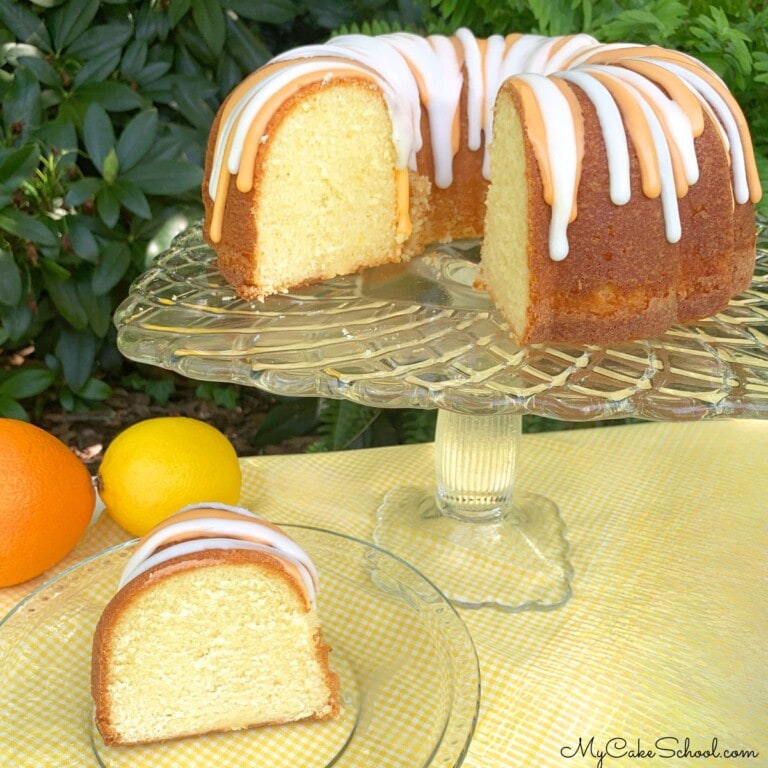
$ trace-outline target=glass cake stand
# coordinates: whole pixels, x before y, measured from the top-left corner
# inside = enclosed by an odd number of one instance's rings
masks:
[[[341,398],[376,407],[439,408],[435,441],[435,475],[419,487],[395,488],[381,503],[373,533],[376,543],[415,565],[457,605],[515,610],[557,607],[569,599],[573,574],[563,522],[555,504],[542,495],[520,491],[514,479],[523,412],[563,420],[584,421],[632,416],[652,420],[697,420],[721,417],[768,418],[768,231],[765,220],[758,222],[758,263],[751,288],[733,299],[723,313],[687,326],[676,326],[659,338],[603,347],[587,345],[515,345],[486,294],[471,287],[477,273],[477,244],[459,243],[434,248],[405,265],[392,265],[328,281],[259,303],[241,301],[216,270],[214,254],[202,240],[199,224],[183,234],[134,285],[115,315],[120,350],[127,358],[173,370],[191,378],[253,386],[279,395]],[[472,588],[462,575],[473,568]]]

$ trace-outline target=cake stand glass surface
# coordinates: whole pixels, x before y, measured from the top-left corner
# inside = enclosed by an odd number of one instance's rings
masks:
[[[477,273],[477,246],[469,242],[436,247],[405,265],[392,265],[324,282],[261,302],[243,302],[217,272],[214,254],[203,241],[199,225],[183,233],[135,284],[115,315],[120,351],[130,359],[171,369],[194,379],[230,382],[259,388],[279,395],[342,398],[377,407],[438,408],[434,475],[420,488],[396,488],[383,500],[372,536],[378,544],[413,563],[457,604],[472,607],[488,605],[507,610],[556,607],[569,599],[572,575],[564,526],[556,506],[544,496],[522,492],[514,481],[522,413],[580,421],[632,416],[652,420],[695,420],[718,417],[768,417],[768,227],[759,221],[757,269],[750,289],[735,297],[723,312],[689,326],[677,326],[658,338],[605,347],[586,345],[515,345],[486,294],[472,287]],[[473,588],[469,590],[462,575],[473,568]]]

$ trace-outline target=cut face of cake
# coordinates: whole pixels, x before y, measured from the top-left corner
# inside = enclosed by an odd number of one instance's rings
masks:
[[[178,512],[141,539],[127,564],[116,595],[105,608],[94,635],[92,677],[96,725],[107,745],[124,745],[153,742],[213,732],[334,717],[340,710],[339,681],[329,664],[330,647],[324,642],[316,606],[317,574],[307,554],[280,529],[244,509],[212,504]]]

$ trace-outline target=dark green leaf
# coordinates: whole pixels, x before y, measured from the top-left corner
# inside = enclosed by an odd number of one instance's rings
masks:
[[[97,169],[103,174],[104,161],[109,151],[115,147],[115,138],[112,123],[105,109],[98,104],[92,103],[86,112],[83,129],[83,137],[85,148]]]
[[[63,409],[68,412],[73,412],[76,405],[74,394],[68,389],[62,389],[59,393],[59,402]]]
[[[169,4],[167,12],[170,25],[172,28],[176,26],[188,12],[191,6],[191,0],[176,0]]]
[[[57,117],[56,119],[45,122],[37,132],[37,137],[46,147],[61,153],[60,161],[60,167],[64,168],[73,166],[78,158],[76,154],[78,147],[77,132],[73,123],[62,117]]]
[[[92,331],[99,338],[104,338],[107,334],[111,326],[111,318],[112,314],[111,299],[108,293],[98,295],[93,292],[90,282],[78,284],[78,292],[84,309],[88,319],[88,324]]]
[[[49,35],[42,18],[28,10],[20,2],[1,2],[0,7],[0,19],[15,36],[18,40],[37,45],[46,51],[51,51],[51,44]]]
[[[13,372],[0,382],[0,394],[16,399],[21,399],[35,396],[43,392],[53,383],[55,376],[50,370],[36,368],[38,369],[20,369]]]
[[[250,0],[226,0],[225,4],[234,11],[237,15],[255,22],[274,24],[282,24],[295,18],[298,14],[298,7],[290,0],[261,0],[257,3]]]
[[[157,82],[161,78],[171,69],[171,63],[164,61],[157,61],[146,65],[138,75],[137,80],[143,90],[152,84]]]
[[[12,150],[0,149],[0,187],[13,192],[24,181],[31,177],[38,165],[40,157],[40,150],[36,143],[28,143],[18,149]]]
[[[99,216],[106,226],[111,229],[115,226],[119,218],[120,210],[120,203],[118,198],[114,191],[109,187],[105,185],[100,188],[96,195],[96,205]]]
[[[222,93],[229,93],[242,79],[243,72],[240,66],[233,56],[225,50],[219,57],[216,80]]]
[[[0,324],[0,328],[6,332],[7,336],[13,343],[17,343],[23,340],[28,341],[33,320],[33,315],[31,310],[24,301],[6,311],[4,307],[0,306],[0,316],[3,320]]]
[[[106,294],[120,281],[127,271],[131,262],[130,248],[123,242],[111,241],[101,248],[102,253],[101,260],[94,270],[91,279],[91,288],[94,294],[99,295]]]
[[[96,263],[99,255],[99,248],[98,243],[91,230],[87,224],[85,218],[80,216],[71,216],[67,218],[69,229],[68,234],[73,251],[82,259],[91,263]]]
[[[163,376],[159,378],[148,379],[136,371],[122,378],[122,385],[133,391],[146,392],[158,405],[165,405],[175,391],[175,384],[173,379]]]
[[[88,60],[76,75],[73,85],[76,88],[90,82],[98,83],[107,80],[115,71],[119,64],[121,56],[121,49],[118,47],[106,51],[98,56]]]
[[[84,106],[94,102],[99,104],[106,110],[116,112],[126,111],[143,107],[144,103],[140,95],[126,84],[111,81],[107,82],[89,82],[76,89],[75,93],[77,98]]]
[[[91,377],[76,393],[78,397],[92,401],[103,401],[109,398],[112,392],[111,388],[105,381]]]
[[[87,177],[73,182],[65,196],[65,202],[70,206],[78,206],[88,199],[95,196],[95,195],[101,187],[103,183],[102,179],[94,177]]]
[[[49,86],[56,88],[61,87],[61,76],[55,68],[45,59],[38,55],[19,57],[19,64],[29,69],[39,81]]]
[[[123,207],[143,219],[151,219],[152,215],[151,209],[144,193],[139,189],[137,185],[131,182],[123,180],[120,180],[113,185],[113,190]]]
[[[19,420],[29,422],[30,420],[29,416],[25,409],[14,399],[6,396],[0,396],[0,417],[16,419]]]
[[[176,124],[168,126],[166,134],[158,139],[144,159],[144,164],[148,162],[156,163],[162,161],[175,161],[180,157],[189,157],[202,149],[202,154],[204,155],[206,134],[202,134],[189,127]]]
[[[165,40],[170,29],[170,24],[167,16],[162,10],[159,3],[138,3],[138,11],[135,15],[135,38],[149,41],[154,39]]]
[[[11,306],[18,304],[22,297],[22,282],[21,275],[12,253],[0,247],[0,304]]]
[[[227,49],[235,59],[239,62],[245,73],[255,70],[271,58],[271,52],[261,39],[256,36],[243,22],[238,19],[227,18],[227,28],[228,32],[227,43]]]
[[[177,83],[177,87],[174,91],[175,98],[179,112],[183,116],[194,126],[205,132],[209,130],[215,116],[209,105],[205,102],[203,94],[196,90],[188,84],[181,85]]]
[[[40,245],[51,246],[56,246],[58,242],[57,235],[42,220],[34,218],[13,208],[5,208],[0,213],[0,229],[20,238]]]
[[[55,50],[60,51],[84,33],[89,27],[99,8],[99,0],[69,0],[50,16],[50,24],[53,34],[53,41]]]
[[[155,142],[158,133],[159,121],[157,109],[151,109],[139,113],[125,126],[117,143],[117,154],[123,173],[136,165],[144,156]]]
[[[197,166],[180,162],[170,161],[162,161],[148,165],[140,165],[125,174],[122,179],[135,183],[142,191],[148,194],[159,195],[176,195],[200,187],[202,180],[202,169]]]
[[[258,429],[250,441],[256,448],[276,444],[295,436],[308,434],[316,427],[318,420],[317,401],[311,398],[285,398],[269,409]]]
[[[64,326],[55,349],[56,354],[61,362],[64,379],[71,389],[76,392],[84,386],[90,377],[95,359],[97,344],[96,339],[93,334],[86,330],[76,330]]]
[[[80,301],[76,287],[72,279],[63,279],[56,274],[56,270],[45,260],[41,260],[42,271],[44,284],[49,295],[59,313],[74,329],[84,330],[88,324],[87,316]]]
[[[67,54],[82,61],[87,61],[110,50],[121,49],[131,37],[133,30],[130,22],[112,23],[94,26],[89,29],[87,34],[81,36],[68,47]]]
[[[64,266],[49,258],[44,258],[40,263],[44,270],[49,276],[62,281],[69,281],[72,277],[72,272]]]
[[[192,15],[196,26],[212,53],[216,55],[220,54],[224,46],[226,35],[225,15],[219,0],[192,0]]]
[[[42,114],[41,90],[39,83],[31,70],[25,67],[19,67],[15,73],[10,85],[5,92],[2,104],[3,113],[2,118],[8,134],[14,134],[25,137],[40,125]]]
[[[136,81],[147,60],[148,48],[147,42],[143,40],[132,40],[125,50],[120,66],[120,70],[123,76]]]

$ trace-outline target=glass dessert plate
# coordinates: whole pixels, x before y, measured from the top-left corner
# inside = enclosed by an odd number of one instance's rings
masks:
[[[569,598],[572,575],[563,523],[556,506],[541,495],[523,493],[513,485],[521,413],[567,420],[592,420],[633,416],[653,420],[695,420],[718,417],[768,417],[768,233],[763,219],[758,224],[758,258],[753,284],[717,315],[687,326],[676,326],[658,338],[611,346],[538,344],[519,348],[510,338],[504,322],[484,292],[473,288],[478,269],[476,243],[458,243],[436,247],[406,264],[388,266],[320,283],[261,302],[243,302],[217,271],[213,252],[203,241],[199,225],[184,233],[135,284],[115,315],[120,351],[131,359],[168,368],[194,379],[233,382],[283,395],[342,398],[377,407],[439,408],[435,447],[436,475],[419,488],[396,488],[381,504],[373,536],[378,543],[413,563],[458,605],[489,606],[510,610],[557,607]],[[463,568],[488,576],[468,586]]]
[[[326,637],[333,648],[331,662],[341,679],[343,705],[340,718],[328,722],[292,724],[132,747],[106,747],[94,726],[89,681],[93,631],[103,609],[113,594],[134,542],[125,543],[79,563],[36,590],[0,622],[0,660],[4,681],[0,691],[0,753],[19,768],[43,765],[128,767],[201,766],[266,766],[292,768],[389,766],[407,768],[447,768],[462,764],[473,733],[479,706],[479,668],[475,650],[464,624],[443,595],[412,567],[377,547],[340,534],[309,527],[286,525],[285,529],[304,546],[318,567],[321,583],[318,608]]]

